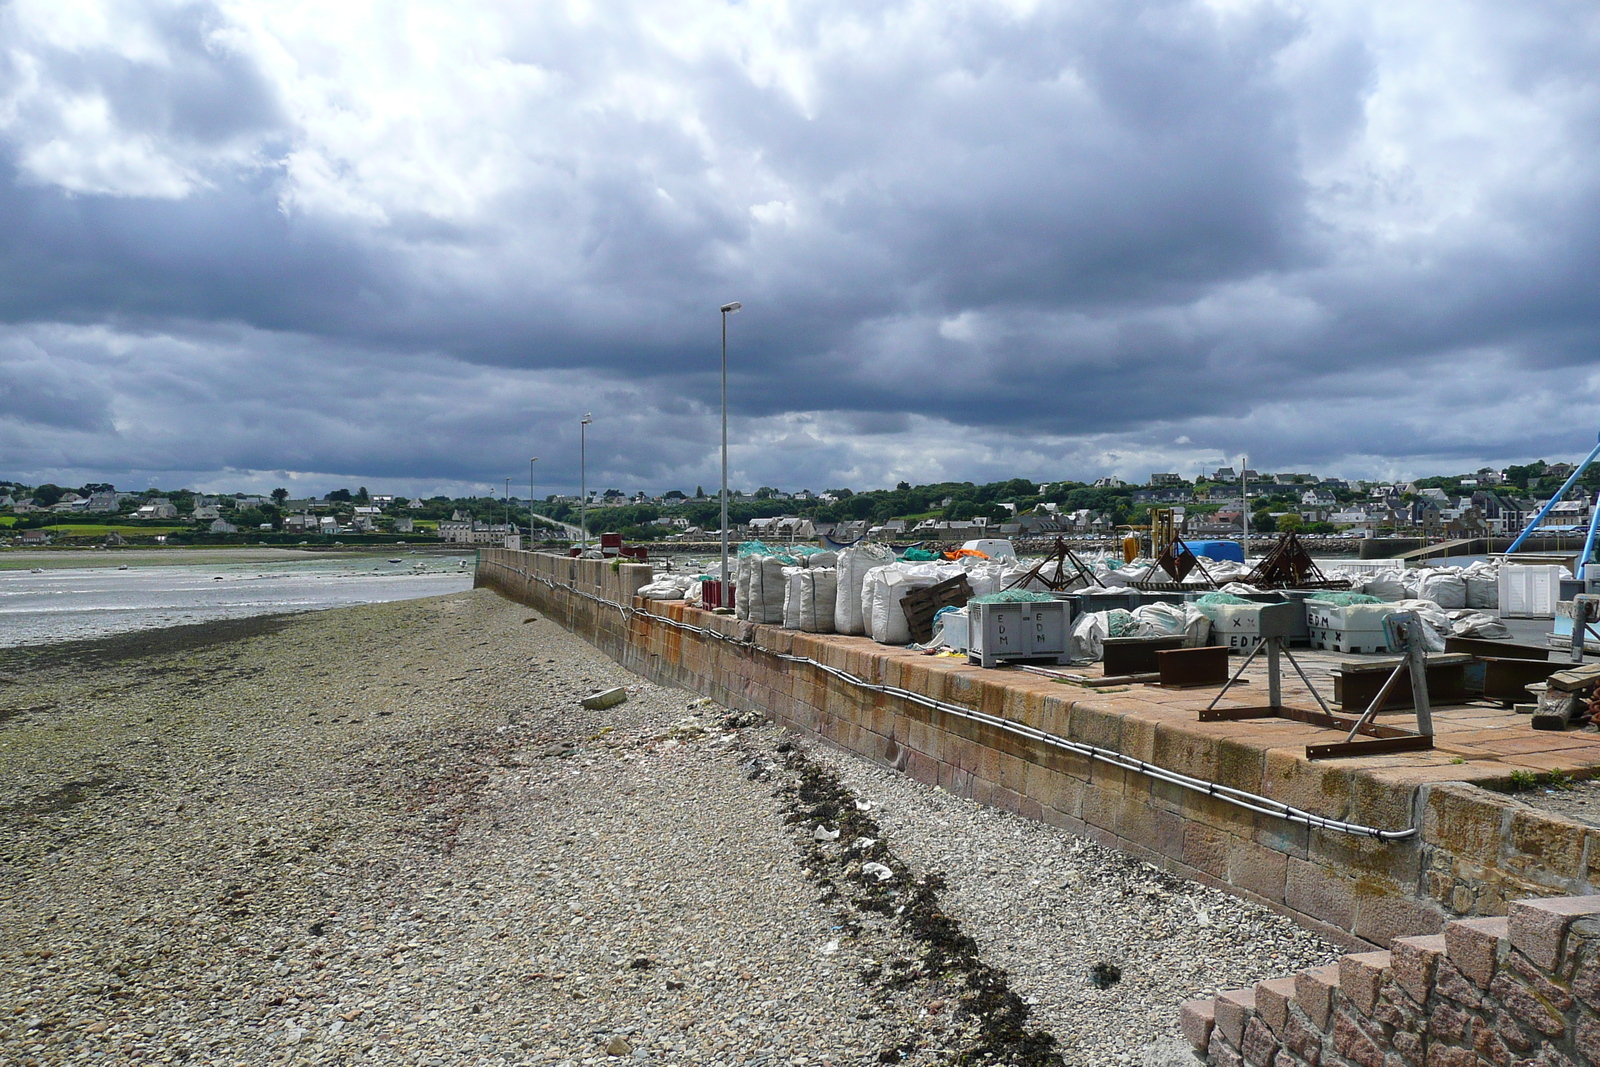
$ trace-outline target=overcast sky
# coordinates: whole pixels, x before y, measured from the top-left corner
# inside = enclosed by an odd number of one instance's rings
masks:
[[[1383,477],[1584,455],[1599,429],[1600,7],[1584,2],[843,2],[144,2],[9,0],[0,24],[0,478],[314,492],[345,485],[412,493],[527,485],[528,457],[537,456],[539,493],[577,488],[580,416],[589,410],[589,487],[710,489],[718,480],[719,304],[744,301],[728,324],[733,484],[817,489],[956,479],[1190,476],[1247,452],[1255,468]]]

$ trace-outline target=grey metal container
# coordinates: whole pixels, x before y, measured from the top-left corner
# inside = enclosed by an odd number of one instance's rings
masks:
[[[1070,663],[1073,609],[1069,602],[1058,600],[1047,601],[1000,603],[969,603],[969,660],[990,668],[1000,661],[1042,660],[1062,664]]]

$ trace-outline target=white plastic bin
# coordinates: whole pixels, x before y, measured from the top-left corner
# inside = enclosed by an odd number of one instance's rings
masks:
[[[1565,569],[1555,565],[1534,565],[1503,563],[1499,571],[1499,608],[1501,616],[1507,618],[1554,618],[1559,597],[1561,576]]]
[[[969,661],[989,667],[1000,661],[1027,659],[1052,659],[1059,664],[1069,663],[1071,656],[1071,604],[1066,601],[969,604]]]
[[[1396,610],[1391,604],[1360,604],[1341,606],[1312,598],[1305,601],[1309,637],[1312,648],[1351,654],[1389,652],[1383,620]]]

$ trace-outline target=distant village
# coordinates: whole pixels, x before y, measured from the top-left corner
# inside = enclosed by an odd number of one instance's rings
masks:
[[[1018,479],[984,485],[949,483],[856,493],[846,489],[817,493],[764,487],[752,493],[734,492],[730,513],[731,533],[766,540],[854,539],[955,541],[981,537],[1108,536],[1120,526],[1145,521],[1150,507],[1170,508],[1178,528],[1189,537],[1237,537],[1245,531],[1268,533],[1291,529],[1313,534],[1367,537],[1385,534],[1473,536],[1519,531],[1575,468],[1571,463],[1541,463],[1399,482],[1348,480],[1305,473],[1271,473],[1222,467],[1189,480],[1175,472],[1154,472],[1142,486],[1109,476],[1090,482],[1039,483]],[[631,539],[698,539],[718,535],[716,497],[670,493],[658,497],[609,491],[590,495],[588,529],[618,531]],[[1544,525],[1586,525],[1595,486],[1554,508]],[[552,497],[549,516],[577,521],[578,497]]]
[[[1386,535],[1465,537],[1516,532],[1552,497],[1575,466],[1542,462],[1392,483],[1222,468],[1189,479],[1172,472],[1153,472],[1141,486],[1108,476],[1089,482],[1037,482],[1020,478],[985,484],[951,482],[863,491],[762,488],[730,493],[731,536],[792,542],[817,538],[950,541],[984,537],[1108,537],[1120,526],[1145,521],[1151,507],[1167,508],[1185,537],[1226,537],[1297,529],[1305,533],[1356,538]],[[13,543],[49,543],[63,538],[294,542],[311,539],[404,537],[460,544],[504,544],[508,538],[571,539],[581,523],[592,535],[609,531],[637,541],[698,541],[719,537],[720,504],[714,492],[673,490],[657,495],[596,489],[585,502],[574,495],[549,495],[532,506],[514,495],[416,499],[342,488],[319,498],[291,498],[283,488],[267,494],[203,494],[185,490],[120,491],[110,484],[70,489],[0,481],[0,533]],[[1596,485],[1583,484],[1552,508],[1546,527],[1586,526]]]

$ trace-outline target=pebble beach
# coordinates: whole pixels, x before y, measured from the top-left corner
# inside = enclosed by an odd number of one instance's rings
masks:
[[[238,620],[0,651],[0,1064],[542,1064],[1193,1063],[1175,1028],[1178,1002],[1333,959],[1334,948],[1279,916],[1043,826],[986,809],[626,671],[537,613],[480,589],[443,597]],[[602,711],[581,708],[581,696],[626,686],[627,702]]]

